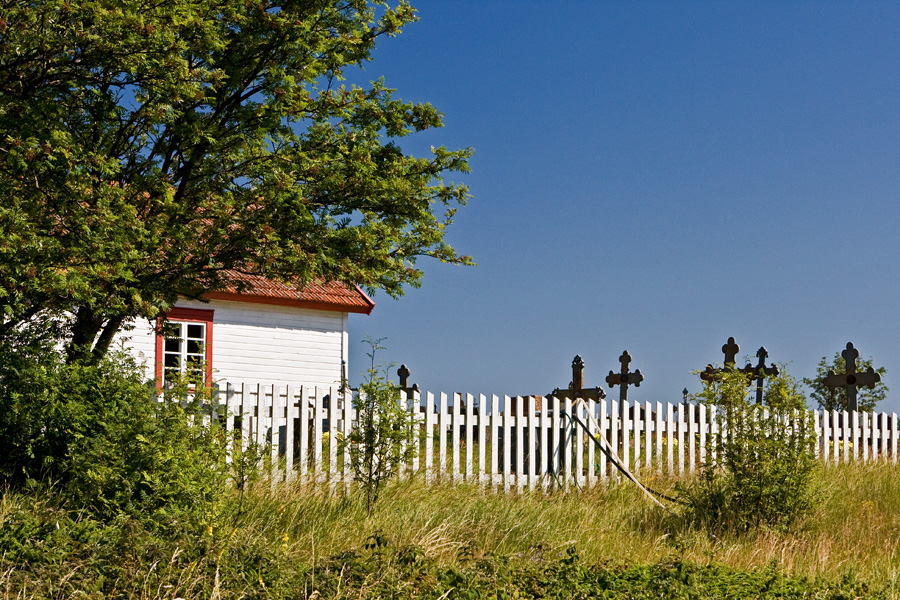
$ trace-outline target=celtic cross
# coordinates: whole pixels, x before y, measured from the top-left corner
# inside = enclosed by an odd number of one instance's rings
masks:
[[[616,385],[620,385],[620,401],[627,401],[627,392],[629,384],[639,387],[644,378],[639,369],[633,372],[629,372],[629,364],[632,359],[626,350],[619,358],[621,366],[620,373],[615,373],[611,370],[605,380],[611,388]]]
[[[864,372],[857,372],[856,360],[859,356],[859,351],[855,349],[852,343],[848,342],[846,348],[841,354],[845,361],[846,367],[846,374],[836,374],[833,370],[829,370],[824,381],[827,386],[833,390],[839,387],[845,387],[848,400],[848,411],[853,412],[858,410],[857,390],[859,386],[865,386],[872,390],[877,382],[881,381],[880,375],[871,366]]]

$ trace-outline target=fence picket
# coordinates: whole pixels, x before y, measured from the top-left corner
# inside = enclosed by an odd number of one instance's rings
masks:
[[[648,475],[652,472],[653,450],[653,413],[650,401],[644,401],[643,416],[642,422],[644,443],[644,472]]]
[[[706,462],[706,432],[710,421],[709,416],[709,407],[704,404],[697,404],[697,412],[699,415],[700,434],[699,438],[700,448],[699,456],[697,461],[699,469],[703,467],[703,463]]]
[[[322,468],[322,460],[323,448],[322,449],[323,430],[324,395],[320,393],[320,389],[317,386],[315,393],[313,415],[313,425],[314,437],[312,441],[313,447],[313,461],[312,465],[316,481],[324,481],[325,474]]]
[[[608,401],[603,397],[599,402],[599,410],[597,405],[594,405],[594,414],[599,430],[595,431],[595,435],[602,444],[604,440],[608,440],[607,434],[608,428],[607,409]],[[608,470],[608,459],[606,453],[601,451],[598,457],[600,478],[606,481]]]
[[[898,455],[900,455],[900,451],[898,451],[898,438],[900,438],[900,427],[898,427],[897,414],[895,412],[891,414],[891,428],[890,432],[891,440],[891,447],[892,463],[898,463]]]
[[[868,419],[866,413],[859,413],[857,412],[859,428],[859,450],[860,454],[859,456],[862,462],[868,462],[869,446],[869,432]]]
[[[499,405],[499,397],[496,395],[491,395],[491,404],[489,426],[489,438],[491,447],[490,464],[490,481],[491,485],[497,485],[503,480],[498,478],[501,473],[499,461],[500,436]]]
[[[502,423],[503,457],[501,469],[503,484],[506,491],[510,491],[512,486],[511,474],[512,470],[511,462],[512,456],[511,447],[512,427],[511,400],[509,396],[504,396]]]
[[[558,477],[560,476],[561,454],[560,448],[561,442],[560,433],[560,410],[562,409],[559,398],[554,398],[554,405],[551,417],[551,429],[550,433],[551,437],[550,466],[550,471],[553,475],[558,487]]]
[[[474,427],[474,417],[473,396],[470,394],[465,394],[465,433],[464,437],[465,445],[465,473],[464,480],[472,482],[474,480],[473,463]]]
[[[418,473],[421,453],[419,445],[420,438],[418,434],[420,429],[420,422],[419,418],[420,412],[420,398],[418,392],[413,391],[406,400],[406,409],[409,414],[410,421],[408,445],[414,445],[414,451],[411,458],[410,465],[410,477],[414,477]]]
[[[641,466],[641,403],[637,401],[627,403],[624,414],[628,421],[628,461],[626,464],[633,474],[640,472]]]
[[[261,384],[257,384],[255,390],[256,401],[255,406],[256,410],[255,414],[254,431],[254,438],[253,442],[257,445],[264,451],[265,449],[265,433],[263,428],[265,419],[265,394]],[[260,466],[262,466],[265,454],[261,453],[259,458]]]
[[[295,430],[294,409],[294,398],[291,385],[287,385],[285,389],[285,445],[284,447],[286,480],[291,481],[295,475],[294,462],[294,434]]]
[[[226,383],[225,406],[226,415],[225,418],[226,464],[230,464],[233,460],[234,444],[235,405],[235,392],[234,385],[230,382]]]
[[[309,437],[309,405],[308,396],[309,392],[307,386],[301,386],[298,405],[299,419],[298,423],[299,427],[299,435],[300,441],[297,456],[297,460],[299,464],[299,476],[301,481],[305,482],[308,475]]]
[[[538,437],[536,434],[536,424],[537,398],[532,398],[533,403],[527,413],[526,428],[527,426],[529,444],[528,448],[527,469],[527,481],[529,489],[535,489],[538,481],[535,470],[536,466],[535,462],[538,445]]]
[[[685,472],[684,458],[685,460],[684,452],[685,430],[686,425],[685,418],[686,403],[677,404],[677,413],[675,427],[675,442],[677,446],[677,474],[681,475]]]
[[[439,432],[438,438],[439,446],[439,471],[441,478],[446,479],[448,475],[447,464],[447,443],[448,431],[452,433],[451,424],[449,423],[448,406],[448,397],[443,391],[440,395],[438,420],[439,422],[438,428]]]
[[[571,421],[560,419],[560,432],[562,448],[560,454],[560,466],[559,468],[564,490],[568,490],[572,481],[573,471],[573,430],[571,425]],[[564,406],[560,409],[567,415],[571,415],[571,411],[572,399],[567,396],[564,401]]]
[[[246,452],[252,442],[251,436],[252,428],[251,430],[253,404],[248,400],[249,394],[248,384],[241,383],[241,399],[240,403],[241,409],[241,453]]]
[[[688,428],[688,473],[692,475],[695,471],[696,449],[696,438],[698,426],[698,418],[700,411],[700,405],[696,405],[688,403],[683,403],[687,410]]]
[[[425,409],[424,451],[425,452],[424,461],[425,480],[426,484],[432,483],[434,479],[433,466],[434,468],[434,440],[435,410],[434,397],[431,392],[426,392]]]
[[[341,430],[343,438],[344,450],[343,456],[344,460],[342,472],[342,479],[346,487],[349,487],[354,478],[354,474],[351,459],[351,447],[349,442],[352,431],[352,426],[354,419],[354,408],[352,400],[352,394],[348,395],[345,388],[341,387],[340,396],[343,409],[343,418]]]
[[[555,398],[552,396],[545,399],[547,404],[542,407],[539,427],[540,435],[538,436],[540,441],[540,459],[537,467],[540,473],[542,490],[547,491],[550,486],[549,466],[551,461],[548,451],[548,441],[550,433],[551,423],[551,418],[550,416]]]
[[[620,409],[619,401],[612,399],[609,403],[610,407],[609,422],[609,426],[608,430],[609,434],[608,441],[609,439],[611,453],[616,457],[620,457],[619,441],[620,421],[619,409]],[[615,480],[619,480],[619,471],[616,469],[610,469],[610,476]]]
[[[621,451],[620,456],[623,464],[630,469],[630,426],[631,421],[629,418],[629,402],[626,400],[622,400],[620,407],[621,431]]]
[[[514,454],[515,480],[517,488],[522,492],[525,483],[524,474],[524,460],[526,455],[525,448],[525,425],[524,414],[528,401],[526,397],[520,396],[513,400],[516,404],[514,414],[514,439],[516,442]]]
[[[280,401],[280,394],[277,386],[273,384],[272,389],[271,417],[268,432],[270,443],[270,463],[273,471],[271,477],[271,481],[274,487],[276,482],[280,480],[279,453],[281,447],[279,419]]]
[[[584,465],[584,437],[582,428],[573,422],[571,426],[575,435],[575,479],[582,488],[585,484]],[[579,410],[579,405],[574,401],[571,408],[572,415],[580,419]]]
[[[453,406],[447,409],[451,412],[452,434],[451,439],[452,477],[453,481],[459,481],[461,472],[460,453],[460,448],[461,438],[463,434],[462,411],[462,395],[459,393],[453,393]]]
[[[487,416],[487,404],[485,395],[481,394],[479,397],[478,414],[477,418],[478,462],[478,479],[479,483],[483,484],[487,483],[488,477],[490,472],[486,467],[485,457],[486,455],[486,446],[489,442],[490,438],[486,430]]]

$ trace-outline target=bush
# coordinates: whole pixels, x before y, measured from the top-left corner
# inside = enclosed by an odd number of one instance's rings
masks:
[[[28,485],[53,485],[72,508],[86,509],[102,519],[122,513],[165,526],[208,523],[214,518],[216,503],[227,481],[224,438],[215,423],[202,427],[204,391],[188,396],[183,388],[178,397],[169,396],[166,403],[158,401],[153,384],[144,380],[143,370],[125,355],[112,353],[98,365],[69,364],[55,347],[38,343],[29,347],[0,349],[0,483],[13,490]]]
[[[375,368],[375,354],[381,347],[378,340],[366,339],[373,350],[368,354],[372,362],[366,382],[361,385],[353,400],[357,413],[357,421],[347,438],[341,441],[341,449],[349,447],[354,479],[360,487],[366,499],[367,511],[371,513],[385,484],[397,474],[401,465],[413,459],[418,453],[418,438],[415,434],[418,428],[415,416],[401,402],[400,388],[388,380],[386,375]]]
[[[721,434],[709,438],[706,463],[697,482],[680,486],[681,497],[687,506],[685,516],[688,521],[711,530],[741,532],[763,527],[782,528],[789,526],[815,506],[816,495],[813,489],[813,477],[818,464],[815,458],[815,432],[811,414],[806,408],[805,399],[794,380],[782,369],[782,374],[767,380],[763,405],[750,404],[747,397],[748,375],[736,370],[726,370],[714,381],[704,382],[704,389],[700,396],[703,402],[718,407],[717,419]]]
[[[401,465],[413,459],[418,451],[417,439],[413,432],[416,427],[414,415],[401,405],[399,388],[375,371],[370,371],[368,381],[362,385],[353,400],[357,413],[357,423],[341,444],[343,448],[349,445],[351,464],[356,481],[365,497],[368,513],[372,511],[382,489],[389,480],[397,475]]]

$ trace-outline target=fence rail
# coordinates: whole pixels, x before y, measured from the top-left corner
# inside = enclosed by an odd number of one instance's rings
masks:
[[[706,459],[707,441],[720,433],[716,408],[690,403],[636,402],[609,400],[575,402],[571,399],[423,393],[400,401],[415,417],[420,435],[411,436],[419,446],[418,456],[402,467],[403,476],[419,475],[429,482],[439,479],[474,482],[511,489],[590,486],[618,474],[615,467],[572,417],[582,420],[592,435],[606,440],[621,462],[638,475],[678,475],[696,472]],[[265,464],[282,478],[347,483],[352,479],[348,447],[341,448],[340,440],[349,434],[357,419],[351,396],[335,388],[278,386],[259,384],[227,384],[218,394],[217,417],[222,418],[234,444],[246,450],[251,444],[263,449]],[[896,414],[813,410],[817,457],[824,461],[881,460],[897,462],[900,436]]]

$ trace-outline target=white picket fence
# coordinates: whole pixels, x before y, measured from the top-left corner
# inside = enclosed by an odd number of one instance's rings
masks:
[[[610,400],[575,402],[569,399],[448,394],[416,394],[414,398],[399,400],[419,422],[419,455],[403,467],[404,476],[422,476],[427,483],[438,479],[473,482],[510,488],[588,487],[618,474],[616,468],[568,415],[576,415],[597,438],[605,438],[628,468],[639,475],[678,475],[695,472],[704,462],[708,437],[719,434],[715,408],[689,403],[634,402]],[[258,384],[227,385],[219,390],[217,413],[236,442],[246,449],[251,443],[264,450],[264,464],[279,478],[348,483],[351,479],[349,449],[339,444],[355,424],[356,414],[349,390],[345,396],[338,388],[295,387]],[[897,461],[900,432],[896,414],[853,413],[817,410],[813,411],[818,456],[824,461],[877,460]]]

